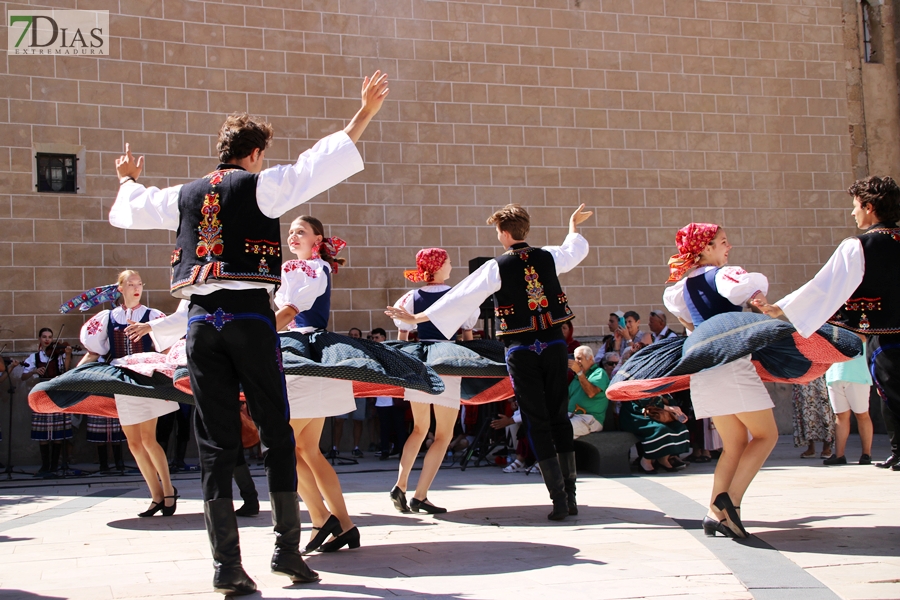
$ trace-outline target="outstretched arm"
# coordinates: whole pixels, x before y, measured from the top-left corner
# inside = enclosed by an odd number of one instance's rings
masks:
[[[366,75],[362,87],[362,106],[344,130],[354,143],[358,141],[370,121],[380,109],[389,92],[387,74],[378,70],[370,77]]]
[[[583,211],[585,204],[582,203],[571,216],[569,222],[569,234],[577,234],[577,226],[589,218],[594,213],[591,211]]]

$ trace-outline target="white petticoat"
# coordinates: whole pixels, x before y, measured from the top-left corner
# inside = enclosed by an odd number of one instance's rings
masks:
[[[328,417],[346,414],[356,410],[352,381],[317,377],[286,375],[287,394],[290,407],[290,418],[295,419]]]
[[[179,403],[160,399],[149,398],[127,395],[115,394],[114,398],[119,420],[121,425],[136,425],[178,410]]]
[[[442,406],[453,409],[459,409],[461,402],[461,377],[445,376],[440,376],[445,386],[445,391],[438,395],[434,395],[419,391],[410,389],[405,389],[405,400],[412,402],[422,403]]]
[[[697,419],[763,410],[775,407],[773,402],[751,361],[750,356],[746,356],[729,363],[691,375],[690,387],[691,399]]]

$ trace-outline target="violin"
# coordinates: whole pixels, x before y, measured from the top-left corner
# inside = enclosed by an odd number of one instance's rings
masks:
[[[61,374],[59,363],[59,358],[65,356],[67,349],[71,348],[71,352],[81,351],[82,347],[78,345],[73,345],[58,338],[45,354],[48,356],[48,361],[42,378],[47,379],[53,378]],[[42,366],[38,357],[38,367]]]

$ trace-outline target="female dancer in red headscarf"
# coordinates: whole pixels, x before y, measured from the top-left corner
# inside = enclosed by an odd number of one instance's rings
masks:
[[[460,391],[461,379],[457,377],[442,377],[445,384],[445,392],[439,395],[430,395],[410,389],[406,390],[405,398],[410,402],[414,420],[414,427],[403,448],[397,482],[390,495],[396,509],[401,512],[422,511],[433,514],[445,513],[446,509],[433,505],[427,498],[427,493],[442,462],[450,442],[460,406]],[[395,305],[412,314],[420,313],[436,302],[451,289],[445,282],[451,272],[452,266],[448,253],[440,248],[421,249],[416,256],[417,269],[405,271],[404,276],[412,282],[426,282],[423,286],[402,296]],[[406,493],[410,472],[430,427],[432,407],[435,419],[434,441],[426,453],[413,497],[407,506]],[[411,325],[395,319],[395,323],[399,329],[399,339],[405,341],[409,339],[409,332],[416,329],[420,341],[449,341],[435,326],[428,322]],[[472,328],[480,315],[476,310],[463,325],[463,340],[472,340]]]
[[[691,375],[690,388],[695,414],[698,419],[711,417],[723,442],[723,450],[716,467],[711,502],[707,516],[703,520],[703,529],[707,535],[714,536],[717,531],[735,537],[747,537],[738,512],[744,493],[777,442],[777,430],[772,409],[773,403],[748,355],[732,362]],[[676,282],[664,292],[664,305],[690,330],[717,314],[742,310],[752,299],[764,303],[768,285],[766,277],[758,273],[749,273],[738,267],[726,266],[731,248],[723,228],[715,224],[691,223],[677,232],[676,241],[679,253],[669,260],[670,274],[668,282]],[[752,438],[748,443],[748,431]]]

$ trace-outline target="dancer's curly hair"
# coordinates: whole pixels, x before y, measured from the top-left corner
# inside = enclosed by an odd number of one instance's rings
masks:
[[[265,150],[269,144],[274,134],[274,130],[268,122],[255,120],[252,116],[245,112],[230,115],[223,124],[219,133],[217,147],[220,161],[224,163],[232,160],[246,158],[256,149]]]
[[[871,176],[865,179],[858,180],[849,187],[848,192],[851,196],[859,198],[860,206],[865,207],[870,206],[880,221],[886,224],[894,225],[900,220],[900,188],[894,180],[888,176],[883,177]]]

